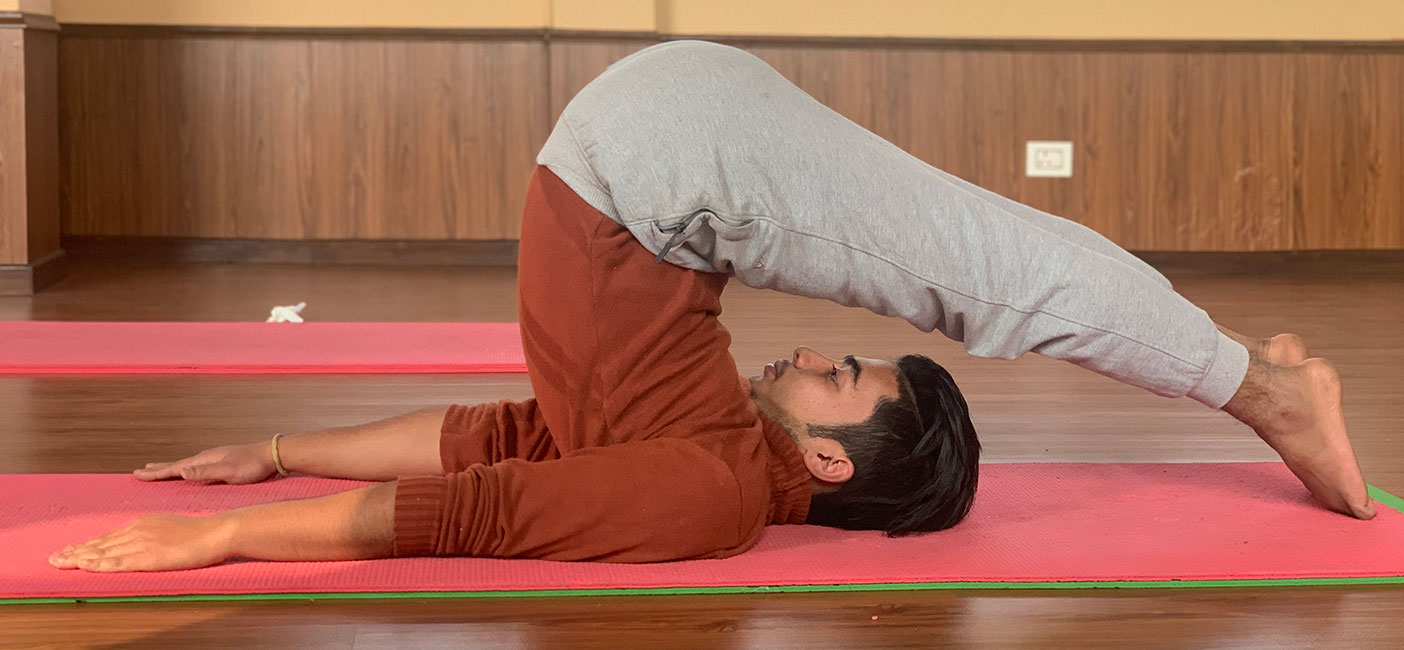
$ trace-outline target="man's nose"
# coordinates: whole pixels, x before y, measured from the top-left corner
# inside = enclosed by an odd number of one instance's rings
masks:
[[[793,361],[795,367],[802,369],[806,369],[818,367],[827,367],[833,365],[833,362],[825,356],[813,349],[806,346],[800,346],[795,349]]]

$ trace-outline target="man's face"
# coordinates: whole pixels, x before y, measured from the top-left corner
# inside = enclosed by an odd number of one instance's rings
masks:
[[[761,411],[799,435],[794,425],[843,425],[860,423],[868,418],[881,398],[897,399],[898,393],[897,368],[893,363],[876,359],[848,356],[841,359],[829,358],[808,347],[801,346],[795,349],[790,359],[782,359],[765,366],[761,374],[750,378],[752,396]]]

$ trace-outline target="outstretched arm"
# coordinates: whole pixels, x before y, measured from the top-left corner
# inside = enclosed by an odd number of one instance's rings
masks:
[[[373,422],[281,436],[278,455],[287,472],[368,481],[389,481],[401,476],[431,476],[460,470],[477,463],[491,464],[507,458],[545,460],[559,455],[534,399],[429,408]],[[275,467],[270,442],[266,439],[255,443],[213,448],[173,462],[148,464],[133,475],[144,482],[174,478],[240,484],[260,482],[275,475]]]
[[[393,548],[394,505],[397,481],[391,481],[318,498],[261,504],[220,513],[230,528],[230,556],[262,560],[301,561],[349,560],[391,557]]]
[[[198,568],[220,563],[232,557],[287,561],[319,561],[381,558],[393,555],[394,504],[397,482],[393,481],[322,497],[255,505],[204,517],[157,515],[144,517],[123,528],[52,555],[49,563],[61,569],[76,568],[96,572],[158,571]]]
[[[368,423],[284,436],[279,442],[281,460],[287,471],[312,475],[373,481],[384,481],[407,475],[435,475],[443,473],[440,452],[441,427],[448,407],[434,407]],[[260,449],[269,448],[268,443],[262,442]]]
[[[410,477],[315,499],[264,504],[199,518],[155,514],[50,559],[55,566],[100,571],[149,571],[195,568],[217,564],[231,557],[292,561],[340,560],[429,555],[646,562],[728,556],[751,546],[765,524],[766,510],[761,499],[744,493],[731,467],[694,442],[677,438],[659,438],[581,450],[563,458],[535,463],[513,458],[493,465],[479,464],[448,476]],[[394,526],[402,519],[398,537]]]
[[[371,423],[288,436],[280,438],[280,454],[283,465],[289,472],[372,481],[388,481],[404,476],[436,476],[462,470],[474,464],[492,464],[508,458],[519,458],[531,461],[545,460],[558,454],[534,398],[520,401],[504,400],[476,405],[426,409]]]

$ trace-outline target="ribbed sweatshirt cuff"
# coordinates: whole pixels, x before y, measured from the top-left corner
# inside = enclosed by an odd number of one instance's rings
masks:
[[[395,557],[433,556],[438,546],[448,483],[447,477],[416,477],[398,479],[394,510],[394,535],[393,552]]]
[[[576,138],[574,128],[567,116],[562,116],[535,159],[538,164],[547,168],[570,187],[579,197],[614,221],[623,224],[610,194],[599,182],[586,154]]]
[[[1245,378],[1249,363],[1248,349],[1219,331],[1216,352],[1199,383],[1189,392],[1188,396],[1215,409],[1222,408],[1237,392]]]

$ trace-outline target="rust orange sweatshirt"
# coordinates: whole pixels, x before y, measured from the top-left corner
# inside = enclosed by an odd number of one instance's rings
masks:
[[[775,423],[759,414],[729,352],[730,335],[718,320],[726,277],[660,263],[622,227],[586,203],[545,167],[538,167],[528,187],[519,260],[519,321],[534,399],[451,407],[444,422],[440,446],[446,476],[400,478],[395,499],[395,556],[433,555],[637,562],[726,557],[749,549],[767,524],[804,523],[811,495],[810,476],[794,443]]]

